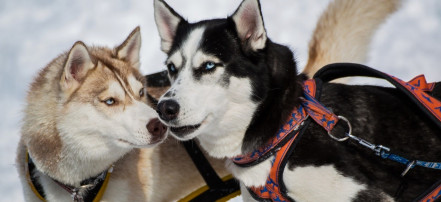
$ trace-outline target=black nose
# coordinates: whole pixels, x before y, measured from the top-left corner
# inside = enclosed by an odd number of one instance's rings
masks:
[[[170,121],[176,119],[179,113],[180,106],[179,105],[176,101],[172,100],[166,100],[160,102],[157,107],[157,111],[161,119],[162,119],[165,121]]]

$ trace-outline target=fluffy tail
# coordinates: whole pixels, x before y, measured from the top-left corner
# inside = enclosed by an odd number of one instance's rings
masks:
[[[306,66],[302,72],[306,74],[310,77],[323,66],[330,63],[341,62],[345,62],[364,63],[366,59],[370,42],[377,28],[384,22],[387,17],[399,8],[401,4],[401,0],[334,0],[328,6],[319,19],[309,45],[309,58]]]

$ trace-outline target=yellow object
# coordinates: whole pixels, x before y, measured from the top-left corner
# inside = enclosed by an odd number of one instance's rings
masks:
[[[46,202],[46,201],[43,196],[39,193],[32,182],[30,175],[28,166],[29,160],[29,155],[27,151],[26,154],[26,179],[28,183],[31,188],[31,189],[38,198],[43,201]]]
[[[110,176],[113,170],[113,164],[112,166],[108,171],[106,176],[100,189],[94,199],[93,202],[99,202],[104,194],[105,191],[107,187],[108,183],[110,179]]]
[[[99,202],[104,194],[105,191],[107,186],[110,179],[110,176],[113,170],[113,166],[110,168],[109,168],[105,178],[101,187],[94,199],[93,202]],[[31,177],[29,171],[28,165],[29,161],[29,155],[27,151],[26,158],[26,169],[27,167],[26,178],[28,183],[35,195],[42,201],[46,202],[46,201],[43,196],[39,193],[35,186],[32,182]]]
[[[194,191],[185,197],[179,200],[178,202],[186,202],[190,201],[195,198],[204,193],[204,192],[209,190],[209,187],[206,185]],[[232,198],[233,198],[241,194],[240,190],[235,192],[234,192],[222,198],[216,200],[216,202],[225,202]],[[230,174],[222,178],[222,181],[227,181],[233,178],[234,177]]]

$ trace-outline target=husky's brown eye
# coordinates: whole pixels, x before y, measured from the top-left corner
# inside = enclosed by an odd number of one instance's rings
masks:
[[[141,88],[139,92],[139,96],[142,97],[144,96],[144,88]]]
[[[105,104],[110,106],[111,105],[115,104],[115,102],[116,102],[114,98],[109,98],[104,101]]]

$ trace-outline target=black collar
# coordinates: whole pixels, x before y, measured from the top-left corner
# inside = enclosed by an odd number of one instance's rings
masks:
[[[76,187],[69,185],[64,184],[56,180],[51,178],[52,180],[69,193],[72,197],[73,201],[78,202],[88,202],[99,201],[103,194],[107,185],[110,175],[113,170],[113,164],[109,169],[104,171],[96,176],[84,180],[80,183],[80,187]],[[45,201],[46,195],[42,186],[39,182],[38,177],[33,176],[36,169],[35,165],[32,160],[28,152],[26,157],[27,163],[27,173],[29,184],[34,192],[41,200]]]

